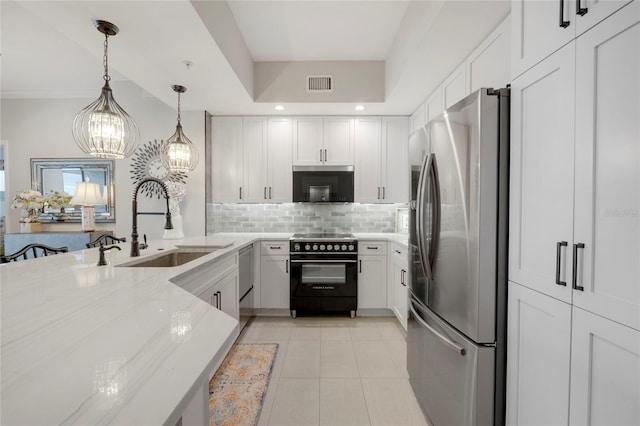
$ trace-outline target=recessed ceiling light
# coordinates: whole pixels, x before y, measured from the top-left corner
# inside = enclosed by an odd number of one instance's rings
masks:
[[[275,106],[275,109],[279,111],[280,111],[284,110],[284,106],[280,105]]]
[[[357,105],[356,107],[355,105],[355,110],[358,111],[363,111],[365,109],[363,105]]]

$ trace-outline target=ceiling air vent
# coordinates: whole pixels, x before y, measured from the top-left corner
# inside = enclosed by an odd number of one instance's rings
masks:
[[[333,75],[306,75],[307,84],[306,89],[307,93],[333,93]]]

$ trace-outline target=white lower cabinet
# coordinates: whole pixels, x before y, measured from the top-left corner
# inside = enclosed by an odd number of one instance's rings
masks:
[[[640,425],[640,332],[631,328],[581,309],[514,283],[509,282],[508,324],[507,385],[507,425],[587,425]]]
[[[387,241],[372,241],[360,240],[358,247],[358,309],[387,309]]]
[[[506,425],[555,425],[568,424],[571,327],[571,305],[516,284],[510,281],[508,301],[507,396]]]
[[[407,330],[408,308],[408,267],[407,248],[399,244],[391,244],[389,247],[389,291],[388,295],[389,299],[389,306],[404,329]]]
[[[387,284],[386,280],[387,276],[387,260],[386,256],[366,255],[358,256],[358,309],[366,309],[370,308],[377,309],[386,309],[387,305]]]
[[[573,308],[572,329],[570,407],[569,425],[640,425],[640,332],[615,322],[575,307]]]
[[[288,241],[263,241],[261,244],[260,308],[273,309],[288,309],[290,304],[290,263],[288,245]]]

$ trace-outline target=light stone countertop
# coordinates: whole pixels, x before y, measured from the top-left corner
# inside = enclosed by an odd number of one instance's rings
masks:
[[[97,267],[99,254],[96,248],[8,264],[0,266],[0,372],[1,376],[0,423],[4,425],[23,424],[39,425],[66,424],[90,425],[105,424],[127,424],[138,425],[175,424],[204,379],[221,360],[235,338],[237,321],[172,283],[169,279],[263,239],[289,239],[292,233],[220,233],[214,235],[177,240],[152,240],[138,259],[129,257],[130,243],[121,243],[122,251],[112,250],[106,253],[108,266]],[[184,265],[170,268],[130,268],[117,266],[159,255],[180,246],[199,248],[229,245]],[[355,235],[362,239],[383,239],[407,244],[407,234],[368,233]]]
[[[7,264],[0,266],[1,376],[0,423],[4,425],[24,424],[37,425],[70,424],[86,425],[109,424],[154,425],[175,424],[192,396],[202,387],[202,382],[226,353],[236,336],[237,321],[180,288],[168,280],[186,271],[237,250],[256,239],[236,236],[232,239],[213,236],[180,240],[153,240],[139,259],[155,255],[180,244],[198,246],[234,244],[181,266],[170,268],[131,268],[114,266],[133,260],[129,256],[130,243],[121,244],[122,251],[113,250],[105,254],[110,265],[98,267],[98,248]]]

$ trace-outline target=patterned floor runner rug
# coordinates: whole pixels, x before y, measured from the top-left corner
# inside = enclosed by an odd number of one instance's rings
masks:
[[[256,425],[261,411],[278,350],[278,344],[264,343],[266,344],[234,344],[209,384],[209,420],[210,426],[217,426]]]

